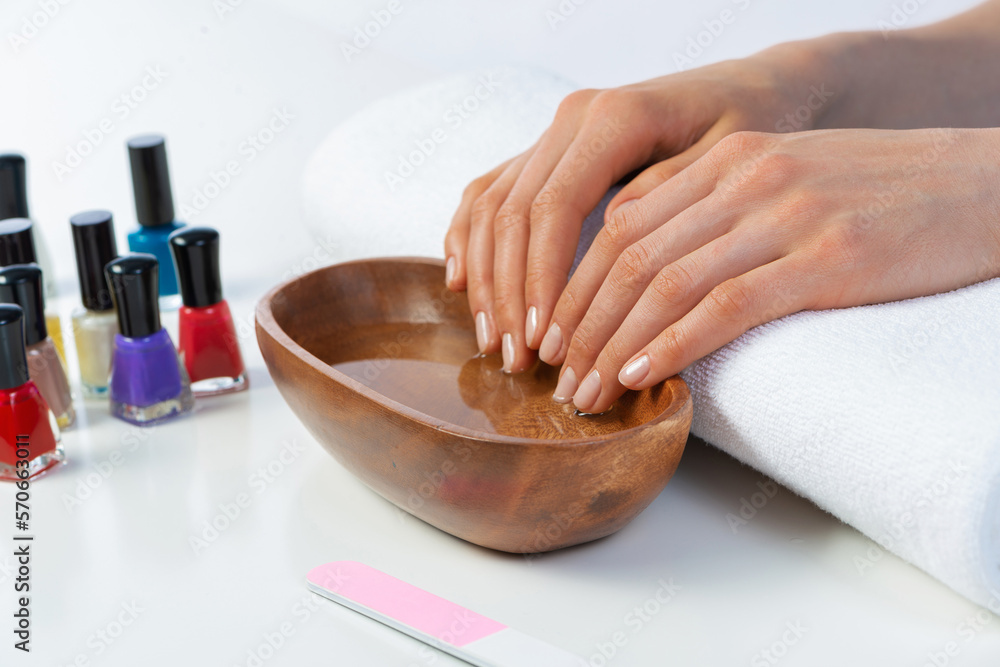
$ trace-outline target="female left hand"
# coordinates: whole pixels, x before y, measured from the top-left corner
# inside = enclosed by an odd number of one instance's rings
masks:
[[[701,158],[650,193],[613,213],[560,297],[541,354],[543,361],[563,367],[554,398],[589,413],[603,412],[626,390],[650,387],[733,340],[752,327],[800,310],[836,308],[891,301],[947,291],[1000,275],[1000,129],[931,129],[902,131],[828,130],[778,135],[742,131],[726,137]]]

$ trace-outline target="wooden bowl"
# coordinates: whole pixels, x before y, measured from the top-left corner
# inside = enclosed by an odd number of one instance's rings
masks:
[[[339,462],[379,494],[407,512],[455,536],[486,547],[515,553],[536,553],[590,541],[616,532],[641,512],[665,486],[678,465],[689,431],[692,409],[688,388],[678,376],[643,392],[629,392],[605,415],[583,416],[551,400],[558,370],[541,363],[523,374],[502,374],[498,355],[479,357],[466,296],[444,288],[444,264],[436,259],[394,258],[357,261],[323,268],[274,288],[259,302],[256,313],[257,337],[265,362],[281,394],[311,433]]]

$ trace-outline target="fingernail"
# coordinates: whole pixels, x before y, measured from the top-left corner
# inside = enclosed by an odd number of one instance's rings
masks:
[[[549,328],[545,336],[539,349],[539,356],[541,360],[549,364],[554,364],[555,359],[562,347],[562,337],[560,327],[555,322]]]
[[[610,213],[607,217],[608,221],[611,219],[620,212],[625,210],[634,203],[638,199],[630,199],[621,203],[614,209]]]
[[[589,374],[573,397],[573,401],[576,408],[582,412],[589,412],[591,407],[594,405],[601,393],[601,381],[598,371],[595,369]]]
[[[577,390],[578,384],[576,376],[572,368],[567,368],[560,379],[554,392],[553,396],[553,400],[558,403],[569,403],[572,399]]]
[[[515,353],[513,339],[511,333],[504,333],[502,337],[502,346],[503,368],[504,372],[510,373],[513,365]]]
[[[487,317],[484,311],[478,311],[475,317],[477,343],[481,354],[485,354],[489,341],[489,334]]]
[[[650,370],[650,360],[647,354],[642,356],[628,364],[620,371],[618,378],[620,383],[625,386],[630,387],[637,385],[645,379]]]
[[[448,257],[446,264],[446,277],[445,279],[446,285],[450,287],[454,279],[455,275],[456,266],[456,262],[454,257]]]
[[[538,312],[535,306],[530,306],[527,312],[525,331],[525,338],[526,344],[529,348],[533,347],[535,335],[538,325]]]

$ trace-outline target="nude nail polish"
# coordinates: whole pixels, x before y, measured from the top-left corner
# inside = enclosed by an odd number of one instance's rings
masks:
[[[527,312],[525,331],[525,343],[530,348],[534,348],[536,330],[538,330],[538,312],[536,306],[530,306]]]
[[[26,355],[22,308],[13,304],[0,304],[0,480],[19,481],[38,475],[64,460],[59,431],[49,406],[36,385],[31,379]]]
[[[583,412],[588,412],[600,396],[602,387],[599,372],[595,369],[588,375],[580,386],[573,398],[574,404],[579,411]]]
[[[84,396],[88,398],[104,398],[107,394],[114,339],[119,330],[117,317],[110,292],[104,278],[104,267],[117,257],[117,252],[112,215],[109,211],[94,210],[80,213],[69,218],[75,248],[82,305],[72,312],[73,330]]]
[[[446,285],[450,287],[453,281],[455,276],[456,264],[454,257],[449,257],[446,262],[446,274],[445,281]]]
[[[503,372],[510,373],[514,362],[515,352],[513,339],[511,333],[504,333],[502,337]]]
[[[619,382],[623,385],[629,387],[634,386],[643,381],[650,371],[650,361],[648,355],[642,355],[642,356],[628,364],[619,372]]]
[[[578,382],[575,373],[571,367],[568,366],[561,377],[553,394],[553,400],[558,403],[569,403],[577,391],[578,387]]]
[[[488,319],[485,312],[479,311],[475,317],[477,343],[481,354],[485,354],[489,341]]]
[[[549,328],[543,339],[542,343],[539,349],[539,356],[541,360],[553,366],[556,357],[561,349],[563,341],[559,324],[553,323]]]
[[[35,264],[12,265],[0,270],[0,302],[17,304],[24,312],[24,331],[28,368],[31,377],[54,414],[60,428],[68,428],[75,420],[75,412],[66,372],[53,341],[48,332],[44,315],[44,295],[42,283],[42,270]]]

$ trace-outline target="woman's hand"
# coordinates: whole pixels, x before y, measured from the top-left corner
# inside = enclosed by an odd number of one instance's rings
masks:
[[[697,359],[721,347],[754,326],[803,309],[825,309],[883,302],[947,291],[1000,275],[1000,129],[958,130],[827,130],[784,135],[744,132],[729,135],[677,176],[612,214],[559,299],[540,356],[549,364],[564,364],[555,397],[585,412],[604,412],[626,388],[644,389],[678,372]]]
[[[619,205],[646,195],[706,153],[723,137],[740,130],[772,131],[800,108],[809,110],[809,119],[797,118],[789,129],[810,129],[828,100],[819,103],[814,92],[824,79],[816,77],[806,81],[802,72],[810,71],[814,58],[794,45],[783,45],[744,60],[725,62],[613,90],[581,90],[564,99],[551,126],[532,148],[469,184],[446,237],[447,283],[452,290],[467,290],[481,353],[503,352],[504,370],[517,373],[530,365],[567,281],[583,220],[610,187],[632,171],[647,167],[618,194],[607,210],[610,216]],[[783,74],[795,70],[795,77]]]

